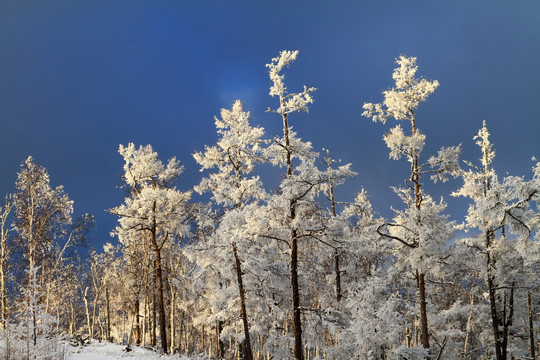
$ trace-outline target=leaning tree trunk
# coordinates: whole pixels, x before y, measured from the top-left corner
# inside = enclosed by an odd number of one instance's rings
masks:
[[[242,344],[243,352],[242,350],[244,360],[253,360],[253,356],[252,352],[250,339],[249,326],[247,314],[245,296],[245,290],[243,286],[243,282],[241,264],[237,251],[236,244],[233,242],[232,246],[235,259],[235,264],[237,276],[238,285],[241,307],[241,316],[243,321],[244,333],[245,338]]]

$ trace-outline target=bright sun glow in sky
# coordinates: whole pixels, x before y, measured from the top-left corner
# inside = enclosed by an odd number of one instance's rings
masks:
[[[286,72],[286,83],[293,92],[305,85],[318,87],[309,115],[294,115],[290,121],[302,139],[311,141],[315,149],[330,148],[332,156],[352,165],[359,175],[338,190],[338,200],[350,202],[363,186],[370,194],[375,210],[388,218],[392,213],[389,206],[401,206],[389,186],[401,185],[408,172],[406,162],[390,160],[382,137],[390,125],[375,124],[361,116],[363,102],[382,102],[382,91],[391,87],[395,58],[402,54],[418,57],[418,75],[441,82],[439,88],[417,111],[418,127],[427,135],[425,157],[435,153],[439,147],[463,144],[463,159],[475,161],[480,156],[472,138],[486,119],[497,154],[495,166],[499,173],[531,177],[532,156],[540,157],[540,2],[536,0],[504,1],[225,1],[129,0],[61,1],[4,0],[0,2],[0,196],[13,191],[20,163],[30,155],[49,170],[53,186],[62,184],[73,201],[76,213],[95,213],[98,227],[91,235],[92,245],[99,248],[117,222],[114,216],[103,211],[121,203],[126,192],[119,188],[123,161],[117,150],[120,143],[151,144],[164,161],[175,155],[186,168],[177,186],[184,192],[200,181],[201,173],[190,154],[216,142],[213,117],[239,97],[251,113],[254,124],[264,126],[267,138],[281,134],[281,118],[264,110],[277,104],[268,94],[269,80],[265,66],[281,49],[300,50],[299,58]],[[429,185],[428,190],[436,198],[443,195],[455,220],[461,221],[467,204],[449,197],[449,193],[460,186],[458,180],[442,185]]]

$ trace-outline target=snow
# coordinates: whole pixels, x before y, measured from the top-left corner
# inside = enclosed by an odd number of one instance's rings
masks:
[[[151,350],[135,346],[131,347],[132,350],[128,352],[125,351],[126,346],[103,342],[94,341],[83,347],[80,346],[76,347],[70,346],[68,351],[71,356],[67,357],[71,360],[109,360],[126,359],[149,360],[155,360],[159,359],[166,360],[201,360],[208,359],[203,355],[186,356],[182,355],[167,355],[159,354]]]

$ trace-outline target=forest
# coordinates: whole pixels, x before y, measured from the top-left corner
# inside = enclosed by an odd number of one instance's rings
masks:
[[[463,134],[462,142],[474,142],[478,148],[477,159],[462,159],[460,145],[440,148],[436,154],[423,154],[426,139],[416,115],[440,83],[420,77],[415,57],[398,56],[392,76],[395,85],[386,91],[374,90],[371,103],[363,103],[363,120],[378,122],[391,159],[409,164],[401,182],[390,189],[402,203],[391,218],[383,218],[371,204],[369,191],[360,188],[354,198],[337,198],[335,189],[356,175],[352,164],[341,164],[331,149],[314,149],[311,143],[301,138],[301,129],[310,123],[295,123],[295,114],[308,111],[317,89],[306,86],[294,92],[286,87],[284,71],[297,59],[299,51],[282,51],[266,65],[274,107],[267,110],[284,126],[281,135],[267,135],[263,127],[252,125],[250,112],[239,99],[215,117],[216,143],[204,145],[192,155],[199,167],[201,181],[192,189],[177,189],[184,168],[175,157],[164,161],[150,145],[120,144],[118,151],[124,163],[121,173],[124,202],[105,210],[118,218],[109,243],[85,256],[80,255],[95,224],[92,213],[74,218],[74,203],[62,187],[50,185],[63,179],[50,179],[47,169],[29,157],[21,164],[13,194],[7,194],[0,208],[0,358],[5,359],[63,359],[62,345],[67,342],[82,344],[95,340],[151,348],[162,354],[204,355],[210,359],[411,359],[537,359],[539,355],[540,263],[540,162],[536,161],[529,174],[510,174],[493,168],[496,144],[492,144],[486,120],[476,134]],[[461,197],[467,201],[465,221],[459,223],[448,216],[444,198],[428,194],[423,184],[445,182],[452,177],[461,184],[445,197]],[[267,186],[267,176],[280,179],[276,187]],[[208,201],[193,201],[194,192]]]

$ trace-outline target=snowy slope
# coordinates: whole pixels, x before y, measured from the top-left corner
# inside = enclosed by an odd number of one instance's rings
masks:
[[[200,356],[194,356],[190,357],[175,355],[161,355],[147,349],[136,347],[132,347],[132,351],[128,352],[125,351],[125,346],[122,346],[104,342],[93,342],[83,347],[70,347],[69,350],[71,360],[116,360],[120,359],[155,360],[203,360],[207,358]]]

